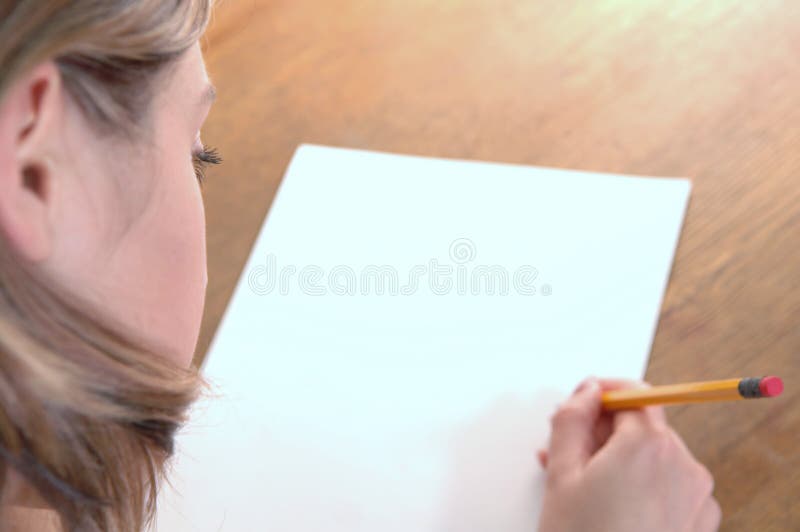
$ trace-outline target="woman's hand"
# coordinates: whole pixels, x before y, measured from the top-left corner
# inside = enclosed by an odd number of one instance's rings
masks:
[[[634,386],[623,382],[588,380],[560,407],[552,419],[552,433],[548,451],[540,451],[540,459],[547,472],[547,482],[539,528],[539,532],[694,532],[709,532],[718,530],[721,515],[720,508],[713,496],[713,478],[705,467],[696,461],[682,440],[668,425],[662,407],[653,407],[610,414],[601,411],[601,390]]]

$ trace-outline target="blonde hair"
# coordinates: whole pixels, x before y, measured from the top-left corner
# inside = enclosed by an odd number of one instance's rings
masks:
[[[134,532],[146,527],[154,515],[157,489],[167,459],[173,451],[173,437],[202,383],[195,370],[180,368],[164,357],[136,346],[90,310],[66,297],[58,288],[45,285],[24,267],[4,242],[0,241],[0,458],[25,478],[59,514],[65,530]],[[208,21],[211,0],[49,0],[0,0],[0,99],[14,80],[40,63],[51,60],[58,66],[65,88],[95,126],[118,132],[134,132],[146,118],[156,76],[199,39]]]

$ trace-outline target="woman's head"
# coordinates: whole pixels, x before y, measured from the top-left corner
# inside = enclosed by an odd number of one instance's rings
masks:
[[[0,231],[10,249],[34,271],[75,297],[85,299],[109,318],[143,336],[149,346],[187,364],[191,358],[202,309],[205,278],[204,224],[201,199],[194,174],[192,154],[202,151],[198,134],[210,104],[212,94],[197,43],[207,12],[206,1],[45,2],[7,1],[0,37],[0,77],[3,90],[0,106]]]
[[[213,98],[197,41],[207,22],[210,0],[72,1],[0,0],[0,439],[0,453],[58,510],[70,526],[125,530],[139,526],[151,507],[158,470],[171,450],[171,438],[197,388],[197,378],[189,366],[198,333],[206,281],[203,207],[195,175],[196,165],[216,159],[200,143],[199,131]]]

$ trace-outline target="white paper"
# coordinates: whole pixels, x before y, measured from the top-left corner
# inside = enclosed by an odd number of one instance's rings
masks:
[[[546,442],[551,411],[586,375],[640,378],[644,372],[690,189],[686,179],[639,178],[520,166],[419,158],[305,145],[298,149],[255,245],[208,356],[205,372],[218,397],[202,401],[179,439],[171,487],[161,492],[158,525],[159,531],[382,532],[533,532],[536,528],[543,482],[535,451]]]

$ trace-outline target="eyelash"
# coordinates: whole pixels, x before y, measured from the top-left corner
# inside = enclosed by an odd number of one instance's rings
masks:
[[[222,159],[218,152],[215,148],[203,147],[201,151],[194,153],[192,158],[195,172],[198,182],[202,185],[205,179],[205,171],[208,165],[216,165],[221,163]]]

